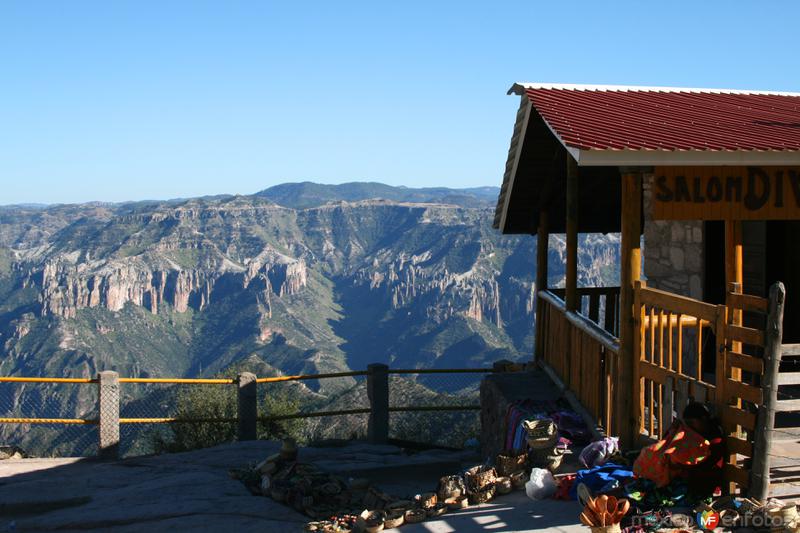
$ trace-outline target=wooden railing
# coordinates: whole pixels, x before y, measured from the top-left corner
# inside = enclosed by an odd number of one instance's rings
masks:
[[[763,468],[757,469],[756,464],[767,455],[756,448],[757,418],[765,403],[763,389],[767,360],[763,358],[768,342],[763,330],[741,326],[742,312],[767,314],[769,303],[766,299],[734,292],[728,294],[727,305],[713,305],[648,287],[638,281],[634,295],[635,339],[636,375],[634,385],[637,397],[635,419],[639,420],[640,433],[653,439],[660,438],[689,401],[705,402],[713,406],[720,419],[725,433],[728,452],[725,470],[730,492],[751,487],[751,474],[747,465],[752,462],[754,475],[769,477]],[[704,368],[704,353],[711,358],[710,368]],[[765,495],[760,487],[760,496]]]
[[[619,326],[618,319],[619,309],[620,287],[577,287],[577,292],[580,305],[580,313],[594,323],[601,327],[607,332],[616,337],[619,335]],[[566,289],[562,288],[548,289],[553,294],[564,300]]]
[[[542,358],[539,362],[550,368],[556,375],[575,395],[597,424],[601,425],[608,434],[612,434],[622,422],[616,404],[615,386],[619,372],[619,342],[617,338],[581,314],[567,311],[563,300],[550,291],[544,290],[538,292],[538,320],[542,321],[536,330],[542,335]]]
[[[703,344],[725,338],[713,334],[725,330],[725,306],[716,306],[656,289],[646,288],[643,282],[636,282],[634,297],[634,317],[637,323],[634,332],[634,350],[637,374],[634,383],[637,410],[633,418],[639,421],[639,433],[654,438],[660,438],[672,423],[674,410],[680,413],[691,399],[704,402],[715,397],[717,391],[714,376],[704,372],[703,363]]]

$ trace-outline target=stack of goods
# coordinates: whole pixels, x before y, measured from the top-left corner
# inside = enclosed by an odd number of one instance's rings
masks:
[[[586,499],[585,506],[580,516],[581,523],[591,528],[594,533],[619,533],[621,530],[620,523],[630,509],[630,504],[628,500],[624,499],[618,500],[613,496],[600,495],[595,499],[590,497]]]
[[[525,453],[503,454],[497,458],[502,477],[494,467],[480,465],[470,468],[463,475],[450,475],[442,477],[435,492],[422,493],[407,499],[399,499],[372,487],[367,479],[345,479],[325,472],[311,464],[297,461],[297,449],[293,442],[287,441],[279,452],[269,457],[254,467],[230,472],[232,476],[244,483],[253,494],[267,496],[313,518],[305,527],[305,532],[346,533],[353,531],[377,532],[438,517],[450,511],[464,509],[470,505],[488,502],[496,495],[525,487],[527,466]]]
[[[546,468],[551,471],[555,471],[560,466],[563,456],[558,446],[558,433],[556,424],[551,418],[540,418],[542,419],[527,420],[522,423],[527,435],[527,444],[530,451],[530,457],[531,461],[534,466]]]
[[[517,473],[524,472],[526,471],[528,466],[527,462],[527,453],[516,451],[508,451],[497,456],[496,463],[496,469],[499,476],[505,477],[509,477]]]
[[[496,491],[495,483],[497,476],[496,470],[492,467],[484,465],[480,465],[471,468],[466,471],[464,476],[467,493],[470,503],[475,504],[486,503],[490,501],[494,498]]]

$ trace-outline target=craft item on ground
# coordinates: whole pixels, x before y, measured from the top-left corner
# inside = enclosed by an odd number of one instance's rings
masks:
[[[543,460],[539,463],[542,467],[554,473],[561,465],[563,459],[563,455],[557,453],[555,454],[551,454],[545,455]]]
[[[523,452],[507,452],[497,455],[496,468],[499,476],[509,476],[515,473],[525,470],[527,463],[527,454]]]
[[[526,420],[522,423],[527,433],[527,441],[530,448],[535,450],[546,449],[550,449],[554,448],[558,438],[557,428],[555,423],[550,418],[540,418],[542,419]]]
[[[550,407],[531,400],[514,401],[508,406],[505,419],[506,435],[504,449],[509,450],[516,450],[525,448],[525,441],[526,433],[522,424],[523,420],[545,416]]]
[[[418,523],[424,521],[426,517],[426,511],[422,509],[411,509],[406,511],[404,517],[406,523]]]
[[[420,495],[415,496],[415,500],[419,506],[424,509],[429,509],[433,507],[437,504],[437,494],[430,492],[432,493],[424,493]]]
[[[463,495],[462,496],[454,497],[446,499],[444,502],[450,510],[456,510],[460,509],[467,508],[469,504],[468,497],[469,496]]]
[[[570,492],[576,478],[574,474],[565,475],[559,476],[556,479],[558,486],[557,490],[553,496],[554,499],[563,500],[570,500]]]
[[[478,492],[492,485],[496,478],[496,470],[492,467],[484,465],[478,465],[467,470],[464,475],[465,484],[468,493]]]
[[[571,453],[570,448],[572,442],[570,439],[560,436],[557,441],[556,446],[556,452],[564,454]]]
[[[513,474],[511,474],[510,478],[512,483],[512,487],[516,490],[521,490],[525,488],[525,484],[527,481],[527,476],[525,471],[521,471]]]
[[[427,510],[427,515],[429,518],[433,517],[437,517],[442,515],[446,513],[448,509],[447,505],[443,503],[439,503],[432,507]]]
[[[630,509],[630,503],[627,499],[618,500],[612,496],[601,495],[596,498],[589,497],[580,515],[580,519],[582,523],[598,533],[603,532],[608,533],[621,531],[620,524],[623,518]]]
[[[405,511],[413,508],[414,504],[411,500],[398,500],[391,503],[386,507],[387,512],[396,511]]]
[[[476,505],[489,502],[494,498],[496,491],[494,484],[492,484],[481,490],[474,492],[469,492],[469,502]]]
[[[395,528],[400,526],[404,523],[405,519],[404,520],[405,511],[401,510],[394,510],[387,513],[386,519],[384,523],[384,529],[390,529]]]
[[[590,491],[597,492],[611,481],[617,479],[623,484],[633,478],[633,472],[627,467],[611,463],[606,463],[605,465],[589,469],[579,470],[576,474],[576,480],[570,495],[572,499],[577,499],[577,486],[582,483],[586,485]]]
[[[368,533],[376,533],[383,530],[386,517],[386,513],[383,511],[370,511],[366,510],[361,513],[357,525]]]
[[[439,500],[443,500],[459,496],[466,493],[466,489],[463,477],[458,475],[449,475],[441,478],[437,489],[437,493]]]
[[[536,500],[546,499],[553,495],[557,489],[557,485],[552,473],[545,469],[538,468],[534,468],[531,472],[529,480],[525,486],[526,493],[529,498]]]
[[[580,463],[586,468],[591,468],[605,464],[619,449],[619,439],[616,437],[606,437],[584,447],[579,456]]]
[[[293,439],[286,439],[282,442],[282,446],[279,453],[281,458],[285,461],[294,461],[297,459],[298,451],[296,443]]]
[[[670,516],[669,522],[674,528],[685,529],[690,529],[694,523],[691,517],[685,514],[681,513],[675,513]]]
[[[562,458],[557,449],[558,435],[557,428],[554,422],[548,418],[533,420],[527,420],[523,422],[527,435],[527,441],[530,451],[530,461],[533,466],[548,469],[554,472],[560,465]]]
[[[624,489],[625,495],[632,500],[639,502],[640,507],[647,509],[656,509],[681,505],[691,500],[689,494],[689,489],[687,484],[682,479],[676,479],[672,481],[665,487],[657,487],[653,481],[646,479],[638,478],[624,485]],[[621,483],[626,483],[623,479]]]
[[[512,486],[510,477],[504,476],[496,478],[495,485],[498,494],[509,494],[512,490]]]

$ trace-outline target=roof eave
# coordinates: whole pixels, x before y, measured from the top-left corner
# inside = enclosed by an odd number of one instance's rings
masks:
[[[584,150],[566,146],[569,151],[577,161],[579,166],[664,166],[668,165],[677,166],[800,166],[800,151],[739,151],[659,150]]]

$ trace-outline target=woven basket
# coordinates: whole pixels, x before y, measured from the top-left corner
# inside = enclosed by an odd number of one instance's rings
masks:
[[[512,487],[516,490],[521,490],[525,488],[526,481],[526,471],[521,471],[523,472],[518,472],[511,475],[510,478],[512,483]]]
[[[509,494],[512,490],[512,483],[510,477],[498,477],[495,482],[495,487],[498,494]]]
[[[448,511],[448,507],[445,503],[440,503],[435,506],[427,510],[427,517],[430,518],[441,516]]]
[[[496,471],[494,468],[483,465],[479,465],[471,468],[465,472],[464,477],[467,491],[470,493],[475,493],[492,486],[497,476]]]
[[[469,494],[469,500],[471,504],[477,504],[486,503],[490,501],[494,498],[496,492],[493,485],[485,489]]]
[[[499,476],[509,476],[520,471],[524,471],[527,465],[527,455],[524,453],[509,452],[499,454],[496,459],[497,471]]]
[[[458,475],[449,475],[441,478],[437,489],[437,493],[439,501],[443,501],[449,498],[453,498],[458,497],[466,493],[466,489],[463,477]]]
[[[405,512],[401,510],[397,510],[389,513],[384,523],[385,529],[390,529],[395,528],[400,526],[404,524],[405,518]]]
[[[412,509],[405,512],[404,518],[406,523],[418,523],[424,521],[427,515],[425,510],[419,509]]]
[[[534,420],[527,420],[522,422],[527,434],[527,442],[529,447],[535,450],[549,448],[553,448],[557,442],[558,438],[558,433],[556,424],[550,419],[538,419]]]

